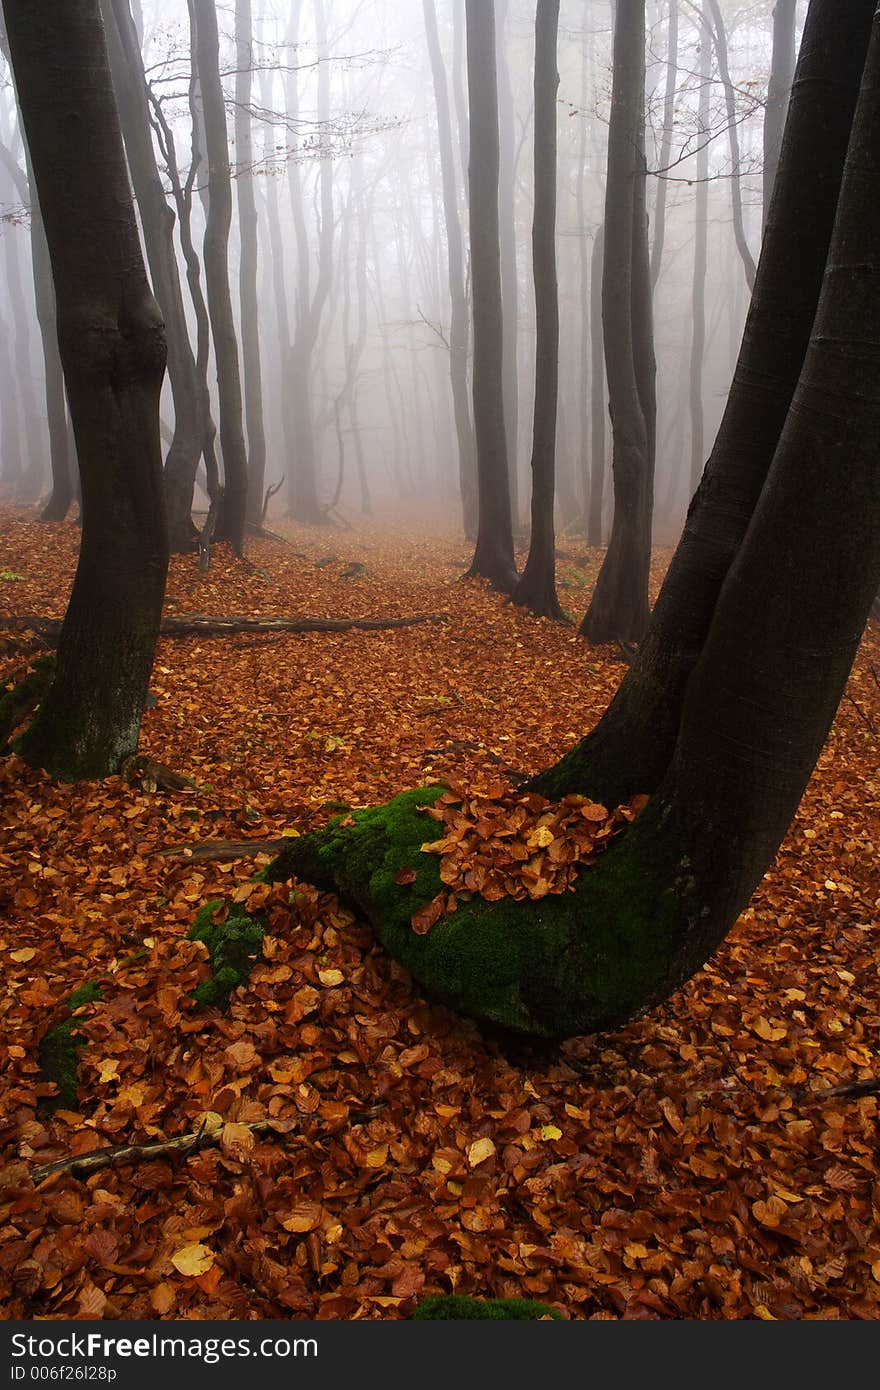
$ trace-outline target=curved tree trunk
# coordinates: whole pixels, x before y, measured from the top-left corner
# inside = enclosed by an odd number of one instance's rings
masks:
[[[493,6],[482,0],[466,0],[468,95],[470,119],[470,242],[474,323],[473,410],[476,440],[479,511],[476,550],[467,577],[485,577],[501,592],[511,593],[517,581],[511,522],[509,476],[503,404],[503,336],[498,203],[499,161],[498,113]]]
[[[79,454],[82,483],[82,535],[79,562],[59,642],[55,680],[19,746],[25,759],[67,779],[112,774],[136,749],[161,612],[168,556],[164,523],[158,405],[165,362],[163,323],[145,274],[97,0],[77,0],[49,9],[39,0],[4,0],[9,40],[51,259],[56,291],[59,341]],[[58,121],[58,109],[76,113],[76,119]]]
[[[874,0],[859,0],[842,10],[821,0],[813,0],[806,24],[790,105],[779,172],[738,364],[719,431],[655,609],[649,630],[609,709],[595,730],[556,766],[534,779],[534,788],[552,797],[579,790],[615,802],[657,786],[669,763],[678,733],[684,692],[708,632],[721,588],[744,536],[765,480],[789,409],[811,333],[837,204],[843,163],[874,10]]]
[[[228,273],[228,247],[232,202],[225,103],[219,72],[219,44],[215,0],[190,0],[194,25],[197,65],[204,116],[204,134],[208,166],[208,205],[204,243],[204,262],[207,298],[215,353],[219,400],[219,430],[224,472],[223,502],[217,537],[229,541],[237,555],[243,554],[246,523],[247,489],[247,461],[242,418],[242,397],[237,344]]]
[[[128,0],[101,0],[114,88],[129,168],[138,206],[153,287],[164,318],[168,345],[168,373],[174,402],[174,432],[165,462],[166,496],[171,550],[184,553],[193,549],[196,533],[190,516],[197,465],[202,452],[195,359],[191,349],[173,240],[174,214],[167,202],[153,147],[143,61]]]
[[[526,1033],[558,1038],[617,1026],[662,1000],[700,967],[725,936],[766,871],[793,816],[834,717],[880,578],[880,494],[876,446],[880,410],[880,12],[862,85],[815,324],[769,473],[717,604],[690,682],[670,765],[641,817],[575,882],[574,891],[532,903],[465,901],[423,935],[413,930],[411,919],[441,888],[437,856],[421,853],[432,826],[418,808],[437,798],[437,787],[403,795],[384,807],[354,814],[353,823],[291,841],[265,873],[272,880],[296,875],[339,888],[368,912],[386,946],[428,989],[461,1012]],[[814,1],[813,15],[829,8]]]
[[[477,529],[477,507],[474,436],[468,399],[468,362],[469,314],[464,275],[464,251],[456,188],[451,119],[447,84],[438,35],[434,0],[423,0],[423,10],[437,114],[451,312],[449,351],[450,375],[459,458],[459,478],[465,535],[468,539],[475,540]]]
[[[534,154],[535,188],[533,231],[533,259],[536,313],[536,365],[532,459],[531,538],[527,564],[511,597],[536,615],[561,620],[564,616],[555,588],[555,546],[554,517],[558,389],[559,314],[556,260],[557,138],[557,47],[559,0],[538,0],[535,25],[534,114]]]
[[[653,353],[650,347],[650,281],[648,263],[644,144],[645,0],[619,0],[616,13],[612,104],[609,135],[603,280],[603,331],[612,423],[615,508],[609,545],[581,631],[593,644],[613,641],[638,642],[644,634],[649,616],[648,589],[651,549],[651,513],[653,482]]]

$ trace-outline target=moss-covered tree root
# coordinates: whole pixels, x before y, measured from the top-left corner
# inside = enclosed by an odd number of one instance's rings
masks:
[[[45,1101],[46,1108],[53,1109],[62,1106],[72,1109],[76,1106],[79,1057],[86,1040],[80,1035],[76,1013],[79,1008],[102,997],[103,991],[97,984],[87,982],[72,992],[65,1003],[65,1016],[46,1033],[40,1043],[38,1055],[41,1083],[51,1082],[57,1086],[56,1094]]]
[[[195,999],[200,1007],[212,1005],[225,1009],[233,989],[247,983],[254,963],[259,955],[266,924],[262,916],[249,914],[239,905],[231,904],[225,916],[218,917],[225,905],[222,900],[211,900],[200,910],[188,934],[189,939],[200,941],[207,947],[212,974],[196,988]]]
[[[561,1313],[547,1305],[531,1299],[513,1298],[482,1299],[465,1296],[432,1295],[423,1299],[412,1314],[413,1320],[538,1320],[547,1319],[562,1320]]]

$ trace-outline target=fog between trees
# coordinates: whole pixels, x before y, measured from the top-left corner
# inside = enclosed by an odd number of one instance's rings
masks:
[[[450,377],[450,344],[470,378],[472,339],[450,299],[448,218],[455,212],[463,240],[459,277],[470,296],[466,39],[463,0],[434,0],[437,46],[432,70],[424,6],[404,0],[251,0],[253,44],[243,41],[241,2],[217,7],[220,62],[232,178],[228,272],[251,480],[249,519],[259,521],[266,488],[277,488],[269,509],[314,521],[405,515],[461,525],[459,437],[470,428],[471,400],[458,401],[458,430]],[[658,398],[654,539],[674,539],[724,406],[749,298],[747,258],[758,259],[764,202],[765,112],[775,25],[771,2],[693,4],[648,4],[646,46],[647,184]],[[593,541],[607,540],[611,519],[610,441],[600,355],[596,245],[603,224],[611,84],[612,12],[601,0],[561,0],[558,39],[556,252],[559,284],[559,396],[556,437],[556,535],[587,535],[591,479],[606,464],[601,503],[593,487]],[[73,450],[61,409],[48,266],[34,220],[12,82],[4,62],[0,114],[0,235],[4,272],[0,286],[0,489],[5,500],[29,504],[51,495],[50,455],[61,475]],[[499,228],[504,316],[504,405],[515,535],[528,536],[536,332],[532,257],[535,6],[522,0],[499,0],[495,7],[500,121]],[[181,192],[191,200],[191,259],[201,256],[209,205],[207,157],[190,171],[195,111],[197,149],[208,147],[199,93],[190,101],[191,19],[182,0],[147,0],[130,8],[143,53],[158,173],[170,207],[175,207],[172,151]],[[179,215],[173,232],[191,372],[206,367],[221,468],[234,466],[236,402],[217,386],[217,359],[189,288]],[[180,398],[169,373],[161,397],[165,444],[189,449],[190,469],[207,430],[202,417],[190,421],[190,446],[180,444]],[[195,523],[202,527],[211,489],[203,459],[195,476]],[[240,285],[251,281],[259,338],[242,322]],[[447,187],[443,186],[440,137],[448,122]],[[437,77],[445,84],[449,115],[438,114]],[[260,472],[260,401],[265,438],[265,478]],[[128,12],[128,4],[107,0],[104,15]],[[56,477],[54,515],[67,502]],[[126,89],[138,85],[130,52]],[[201,269],[202,292],[213,278],[206,262]]]

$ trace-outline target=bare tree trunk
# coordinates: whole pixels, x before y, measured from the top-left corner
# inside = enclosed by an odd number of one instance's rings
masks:
[[[109,775],[136,749],[162,607],[168,555],[165,533],[158,406],[165,363],[165,346],[161,315],[145,275],[97,0],[73,0],[48,12],[41,0],[4,0],[12,59],[50,254],[56,291],[59,342],[76,436],[82,480],[82,537],[78,567],[59,641],[55,679],[18,747],[23,757],[57,775],[71,779]],[[58,110],[77,113],[75,119],[58,120]]]
[[[588,545],[601,546],[603,537],[602,518],[605,483],[606,441],[606,378],[602,315],[602,285],[604,273],[604,225],[598,228],[594,238],[591,260],[590,301],[591,387],[591,431],[589,508],[587,532]]]
[[[223,504],[216,537],[229,541],[237,555],[243,555],[246,521],[248,477],[242,415],[242,399],[237,342],[229,283],[228,246],[232,212],[232,201],[225,103],[219,72],[219,44],[215,0],[189,0],[194,24],[197,66],[204,119],[205,146],[208,163],[208,205],[204,244],[204,263],[208,306],[214,345],[219,397],[219,428],[224,474]]]
[[[19,238],[17,229],[7,227],[3,241],[8,294],[13,323],[13,350],[15,366],[13,376],[18,382],[25,450],[22,460],[22,475],[17,495],[25,502],[35,502],[40,495],[44,474],[44,460],[38,428],[38,413],[33,379],[31,374],[30,317],[25,303],[24,276]]]
[[[603,329],[612,421],[615,511],[609,545],[581,631],[592,643],[640,641],[649,622],[648,581],[651,553],[653,426],[648,393],[650,372],[644,299],[645,279],[649,284],[645,203],[644,112],[645,54],[645,0],[619,0],[616,14],[613,87],[606,191],[603,290]]]
[[[477,528],[477,509],[474,436],[468,400],[468,366],[469,312],[465,287],[463,243],[456,188],[451,119],[446,78],[439,41],[434,0],[422,0],[428,50],[431,66],[437,114],[451,312],[449,350],[450,375],[459,458],[459,478],[465,535],[468,539],[475,540]]]
[[[747,284],[750,291],[755,287],[755,263],[748,245],[744,229],[741,181],[741,163],[734,90],[730,75],[725,25],[718,0],[705,0],[711,16],[714,42],[719,71],[725,95],[731,162],[731,201],[734,235],[738,251],[742,260]]]
[[[515,177],[516,147],[515,110],[506,46],[506,29],[509,16],[509,0],[494,0],[496,7],[496,46],[498,79],[500,160],[499,169],[499,217],[502,295],[503,363],[503,387],[512,526],[515,533],[520,531],[519,478],[519,408],[517,340],[519,297],[516,232],[516,186]]]
[[[503,405],[503,338],[498,199],[499,161],[498,111],[495,59],[494,8],[483,0],[466,0],[468,93],[470,120],[470,236],[474,318],[473,407],[477,452],[479,515],[476,546],[468,577],[485,577],[503,592],[511,593],[517,581],[511,524],[509,478]]]
[[[773,11],[773,41],[771,67],[764,121],[763,142],[764,152],[762,225],[766,225],[778,166],[789,98],[795,70],[795,33],[797,0],[776,0]]]
[[[708,24],[704,23],[700,39],[699,97],[698,102],[698,147],[696,177],[693,287],[692,292],[692,329],[689,389],[691,429],[690,495],[697,490],[705,461],[704,444],[703,368],[706,333],[705,297],[708,246],[709,164],[709,141],[711,62],[711,49]]]
[[[665,172],[670,162],[673,135],[678,67],[677,57],[679,20],[678,0],[669,0],[669,10],[667,36],[667,75],[664,99],[663,128],[658,162],[659,166],[654,218],[654,233],[651,251],[651,286],[656,288],[662,268],[662,258],[665,239],[665,220],[667,196],[667,177]]]
[[[129,168],[138,205],[152,283],[165,322],[168,351],[168,373],[174,402],[174,432],[165,463],[166,497],[171,550],[185,553],[193,549],[196,533],[191,518],[193,490],[201,448],[195,360],[191,349],[173,241],[174,214],[167,202],[154,152],[143,61],[128,0],[101,0],[114,88]]]
[[[254,192],[253,153],[251,106],[253,78],[252,0],[236,0],[235,17],[236,64],[235,107],[236,182],[240,244],[239,288],[245,418],[247,432],[248,488],[247,519],[254,526],[261,525],[265,485],[266,447],[264,424],[257,293],[258,253],[257,209]]]
[[[516,603],[528,607],[535,615],[560,620],[564,615],[556,593],[554,515],[558,387],[559,317],[555,238],[557,189],[557,48],[559,0],[537,0],[534,82],[534,150],[535,194],[533,228],[533,259],[536,313],[536,366],[532,460],[531,537],[527,564],[512,596]]]

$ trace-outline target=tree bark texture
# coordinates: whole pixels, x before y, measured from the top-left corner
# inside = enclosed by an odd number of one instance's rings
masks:
[[[466,0],[467,65],[470,126],[469,179],[469,216],[474,327],[473,409],[476,440],[479,511],[476,550],[467,577],[484,577],[502,592],[511,593],[517,581],[511,522],[509,476],[503,402],[503,333],[498,201],[499,171],[499,145],[494,10],[485,0]]]
[[[708,252],[709,168],[709,144],[711,57],[708,25],[704,24],[700,40],[698,123],[697,183],[694,201],[694,259],[692,293],[692,330],[689,381],[689,398],[691,433],[690,494],[698,487],[704,464],[703,364],[706,344],[706,322],[705,299]]]
[[[161,315],[146,279],[97,0],[70,0],[65,6],[48,8],[38,0],[4,0],[10,45],[55,282],[59,341],[80,463],[82,486],[82,539],[76,575],[59,642],[56,677],[19,749],[26,760],[68,779],[108,775],[136,750],[163,599],[167,561],[158,406],[166,354]]]
[[[503,369],[504,412],[511,506],[511,521],[515,534],[520,529],[519,475],[519,393],[517,341],[518,337],[519,293],[516,228],[516,119],[513,92],[507,55],[509,0],[493,0],[496,8],[496,47],[499,111],[499,225],[502,291]]]
[[[642,640],[649,619],[648,582],[651,553],[654,419],[649,270],[645,202],[644,111],[645,58],[645,0],[620,0],[616,13],[613,84],[608,153],[603,280],[603,331],[611,413],[615,507],[610,542],[581,631],[593,643]]]
[[[235,17],[236,69],[234,126],[237,170],[236,183],[240,244],[240,265],[239,280],[242,359],[248,468],[247,520],[253,525],[261,525],[266,465],[266,445],[264,424],[257,285],[258,265],[258,224],[254,185],[251,103],[254,65],[251,0],[236,0]]]
[[[532,457],[531,536],[527,562],[513,595],[514,602],[528,608],[533,614],[559,620],[564,617],[555,587],[555,545],[554,516],[558,393],[559,315],[556,252],[557,154],[557,93],[558,89],[557,50],[559,0],[538,0],[536,8],[534,90],[534,154],[535,192],[532,244],[536,315],[536,366]]]
[[[797,0],[776,0],[773,10],[773,40],[771,66],[764,120],[763,141],[764,154],[762,224],[765,226],[770,207],[779,159],[790,93],[795,71],[795,33]]]

